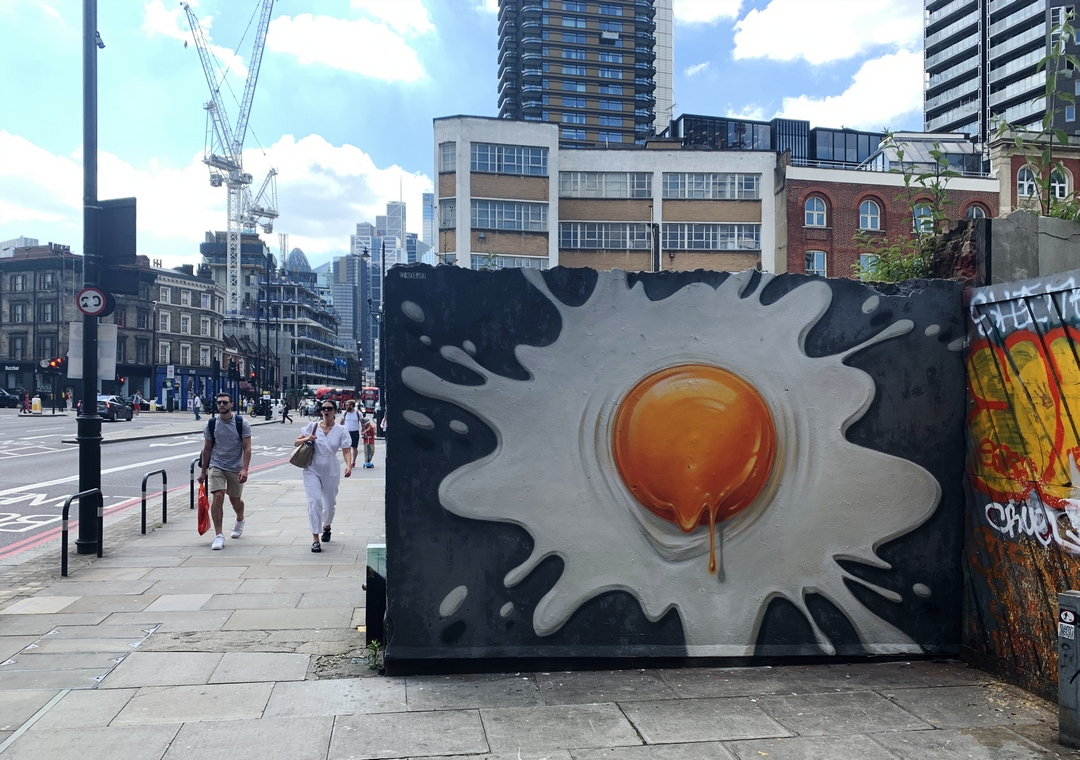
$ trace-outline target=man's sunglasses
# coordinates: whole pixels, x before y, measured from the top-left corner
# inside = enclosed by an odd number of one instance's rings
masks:
[[[227,405],[231,404],[231,401],[225,401],[219,400],[215,403],[218,405]]]

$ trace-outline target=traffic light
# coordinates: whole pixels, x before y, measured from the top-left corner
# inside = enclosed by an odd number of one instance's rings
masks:
[[[62,374],[64,370],[66,361],[64,357],[58,357],[50,360],[49,362],[48,369],[52,372]]]

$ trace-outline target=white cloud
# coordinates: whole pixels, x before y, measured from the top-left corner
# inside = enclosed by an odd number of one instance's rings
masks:
[[[476,9],[482,11],[494,14],[497,14],[498,10],[498,0],[476,0]]]
[[[673,15],[676,22],[687,24],[711,24],[722,19],[737,18],[743,0],[673,0]]]
[[[421,193],[432,190],[430,177],[405,172],[398,166],[379,168],[368,155],[353,145],[334,146],[316,134],[298,140],[287,134],[263,152],[255,150],[245,152],[245,166],[259,184],[271,165],[279,169],[278,198],[280,215],[274,231],[290,233],[290,244],[316,255],[346,251],[357,221],[374,221],[375,215],[385,213],[385,201],[402,198],[407,204],[410,231],[419,232],[422,216]],[[136,168],[111,153],[101,153],[99,160],[99,194],[101,198],[135,196],[138,200],[138,253],[164,260],[167,266],[198,261],[198,246],[207,230],[225,229],[225,191],[209,186],[208,171],[197,154],[183,169],[162,169],[156,162],[145,168]],[[22,137],[0,130],[0,154],[9,158],[0,163],[0,240],[25,235],[82,248],[81,155],[56,156]],[[276,239],[266,241],[276,250]]]
[[[690,77],[706,72],[710,66],[710,62],[708,61],[701,63],[692,65],[683,70],[684,76]]]
[[[413,82],[426,76],[415,51],[406,43],[405,39],[387,26],[368,19],[348,20],[332,17],[301,14],[295,17],[281,16],[271,21],[266,46],[274,52],[291,54],[303,65],[319,64],[387,81]]]
[[[152,0],[146,4],[142,29],[148,36],[161,35],[183,42],[196,54],[194,39],[184,12],[180,7],[166,8],[163,0]],[[208,15],[198,19],[209,50],[218,63],[218,78],[226,71],[237,76],[242,80],[246,80],[248,72],[245,62],[236,52],[224,47],[213,44],[210,31],[214,17]],[[197,3],[189,3],[194,8]]]
[[[765,112],[763,107],[755,104],[746,104],[740,111],[736,111],[729,107],[725,113],[725,117],[743,120],[758,121],[762,121],[766,120]]]
[[[851,58],[881,45],[921,50],[923,27],[923,0],[818,0],[812,3],[805,0],[772,0],[764,10],[752,10],[736,24],[734,58],[764,58],[787,61],[801,58],[814,65]]]
[[[436,30],[421,0],[352,0],[351,6],[376,19],[385,23],[396,32],[400,34],[424,34]]]
[[[865,129],[881,129],[885,127],[897,127],[895,121],[898,117],[921,111],[923,102],[923,60],[921,52],[903,50],[892,54],[866,61],[854,75],[850,86],[841,95],[815,98],[804,95],[794,98],[784,98],[782,110],[778,115],[788,118],[808,120],[814,126],[846,127]]]
[[[42,10],[46,12],[49,15],[59,19],[61,17],[58,11],[51,7],[50,5],[42,3],[40,6]]]

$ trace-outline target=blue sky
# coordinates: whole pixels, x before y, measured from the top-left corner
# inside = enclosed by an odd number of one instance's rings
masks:
[[[432,118],[454,114],[496,115],[496,0],[278,0],[274,9],[246,143],[245,166],[260,181],[271,166],[278,168],[280,218],[274,227],[318,263],[345,251],[356,222],[369,221],[400,194],[407,203],[409,231],[421,232],[420,193],[430,189],[433,172]],[[807,118],[813,125],[920,130],[922,0],[675,0],[675,113]],[[99,29],[107,47],[99,53],[100,197],[139,197],[139,251],[170,265],[194,261],[205,230],[224,228],[225,191],[209,187],[203,156],[207,88],[184,14],[175,0],[99,0]],[[5,51],[0,87],[0,240],[24,236],[81,246],[81,0],[0,0],[0,50]],[[248,28],[257,0],[201,0],[193,6],[239,99],[252,38]],[[226,91],[225,99],[234,119],[238,108]]]

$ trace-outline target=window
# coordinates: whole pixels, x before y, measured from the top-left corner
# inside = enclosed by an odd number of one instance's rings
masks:
[[[57,321],[56,308],[56,304],[52,303],[43,303],[41,306],[41,321],[44,323],[52,323]]]
[[[471,258],[471,268],[475,270],[495,268],[495,269],[512,268],[526,268],[548,270],[548,257],[516,256],[509,256],[501,255],[492,257],[473,254]]]
[[[615,53],[603,51],[599,53],[599,61],[609,63],[615,63],[619,64],[623,63],[623,57],[621,53]]]
[[[180,317],[180,330],[181,334],[190,334],[191,320],[189,315],[183,314]]]
[[[168,365],[171,361],[171,344],[167,342],[159,344],[159,364],[163,364]]]
[[[145,310],[138,310],[137,315],[137,329],[144,330],[149,329],[149,312]]]
[[[27,305],[22,303],[11,304],[10,317],[12,323],[23,323],[27,322]]]
[[[200,346],[200,365],[204,367],[209,367],[211,364],[211,349],[207,346]]]
[[[1064,109],[1064,117],[1066,122],[1075,122],[1075,105],[1067,105]]]
[[[54,272],[43,272],[41,276],[41,281],[42,289],[50,290],[56,288],[56,277]]]
[[[967,210],[964,217],[967,219],[986,218],[986,211],[980,205],[972,205]]]
[[[586,12],[586,6],[585,2],[574,0],[563,0],[562,5],[562,9],[565,11]]]
[[[562,82],[562,88],[564,91],[577,92],[585,92],[586,88],[585,83],[571,80],[566,80]]]
[[[562,26],[564,27],[584,29],[586,28],[586,21],[584,18],[569,16],[564,16],[562,19]]]
[[[444,173],[456,171],[456,143],[452,142],[445,142],[439,144],[440,166],[439,171]]]
[[[14,292],[23,292],[26,288],[26,282],[25,275],[19,274],[21,275],[12,275],[10,279],[10,289]]]
[[[551,65],[548,61],[541,62],[541,69],[543,73],[551,73]]]
[[[600,126],[619,127],[623,127],[623,121],[622,117],[603,115],[598,116],[598,122]]]
[[[618,6],[607,5],[601,4],[599,7],[599,11],[601,15],[622,16],[622,8]]]
[[[761,198],[760,183],[761,174],[715,173],[663,173],[663,197],[674,199],[757,199]]]
[[[1064,199],[1068,193],[1068,187],[1067,180],[1063,172],[1059,169],[1053,169],[1050,174],[1050,184],[1053,197],[1059,199]]]
[[[624,108],[622,101],[616,101],[602,99],[598,101],[598,106],[600,110],[617,111],[621,112]]]
[[[600,84],[598,87],[599,94],[604,95],[622,95],[622,86],[614,84]]]
[[[559,172],[559,197],[576,198],[651,198],[652,173],[596,172]]]
[[[623,142],[623,134],[616,132],[612,132],[602,131],[598,133],[598,141],[604,143],[619,143]]]
[[[808,199],[805,204],[805,226],[826,226],[826,208],[824,200],[815,196]]]
[[[563,59],[582,60],[586,60],[586,52],[585,50],[569,48],[563,48],[562,53]]]
[[[166,286],[161,286],[159,292],[159,300],[164,303],[171,303],[171,297],[170,288]]]
[[[137,363],[141,364],[145,364],[149,363],[149,344],[145,341],[137,341],[136,348]]]
[[[210,336],[210,325],[211,327],[210,319],[205,317],[200,319],[200,335],[205,336]]]
[[[571,65],[565,64],[561,66],[563,75],[585,76],[586,72],[586,69],[584,65]]]
[[[805,274],[824,277],[826,276],[826,252],[822,251],[807,251],[805,254]]]
[[[126,327],[126,309],[119,306],[114,314],[113,319],[114,323],[119,327]]]
[[[1036,191],[1034,174],[1031,169],[1027,167],[1022,167],[1017,174],[1017,195],[1022,198],[1034,196]]]
[[[686,223],[667,223],[663,229],[663,247],[668,250],[760,250],[760,224],[708,224]]]
[[[169,332],[170,320],[170,314],[166,312],[161,312],[163,313],[159,313],[159,323],[158,327],[159,331],[164,332]]]
[[[191,299],[190,298],[191,292],[185,289],[180,291],[181,301],[181,305],[186,306],[190,306]]]
[[[562,40],[564,43],[581,44],[586,44],[586,35],[583,33],[577,33],[562,31]]]
[[[116,360],[117,364],[126,362],[126,342],[122,338],[118,338],[116,346]]]
[[[586,99],[581,97],[563,96],[562,99],[562,105],[566,107],[586,108]]]
[[[206,293],[201,294],[201,308],[206,309],[211,309],[211,295]]]
[[[579,140],[586,140],[586,135],[585,130],[579,129],[574,129],[562,128],[561,133],[561,137],[564,139]]]
[[[623,26],[621,22],[602,20],[598,22],[600,31],[607,31],[622,32]]]
[[[876,257],[872,254],[864,253],[859,256],[859,266],[864,272],[869,270],[871,268]]]
[[[547,176],[547,163],[548,155],[547,148],[479,143],[471,143],[471,171],[484,172],[541,176]]]
[[[562,123],[577,124],[586,124],[586,119],[585,114],[568,112],[562,114],[561,119]]]
[[[475,229],[491,229],[547,232],[547,220],[548,208],[547,204],[503,201],[471,200],[471,226]]]
[[[440,229],[452,229],[456,228],[456,199],[442,199],[438,208],[440,225]]]
[[[880,210],[878,205],[875,201],[867,200],[861,203],[859,209],[860,216],[859,225],[859,229],[870,230],[880,230]]]
[[[9,340],[9,355],[11,359],[21,360],[26,358],[26,338],[23,336],[12,336]]]
[[[187,344],[181,344],[180,349],[180,365],[188,365],[191,363],[190,360],[191,346]]]
[[[618,250],[648,250],[652,247],[649,225],[641,223],[562,222],[559,226],[559,247],[565,249]]]
[[[600,78],[615,79],[622,79],[622,71],[618,69],[600,68],[598,72]]]
[[[917,204],[913,210],[913,231],[920,234],[930,233],[933,229],[933,216],[931,208],[928,204]]]
[[[52,358],[56,356],[56,340],[55,336],[49,335],[47,336],[43,336],[38,339],[39,343],[39,347],[38,356],[44,358]]]

